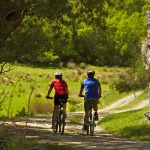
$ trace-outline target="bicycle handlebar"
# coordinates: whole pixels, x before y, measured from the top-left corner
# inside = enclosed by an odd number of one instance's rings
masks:
[[[77,95],[80,97],[85,97],[85,95]]]
[[[45,97],[48,99],[53,99],[53,97],[47,96]]]

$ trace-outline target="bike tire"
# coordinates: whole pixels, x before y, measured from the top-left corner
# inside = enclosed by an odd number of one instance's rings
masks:
[[[88,114],[88,118],[87,131],[87,135],[89,135],[90,131],[91,118],[91,110],[89,110]]]
[[[57,134],[56,133],[58,132],[58,123],[59,125],[58,120],[57,118],[55,125],[54,130],[53,128],[53,133]]]
[[[59,118],[60,116],[59,120],[60,118],[59,127],[59,134],[63,135],[64,133],[65,125],[65,121],[64,112],[62,111],[60,111],[60,115]]]
[[[89,123],[88,123],[87,128],[86,132],[87,130],[87,135],[89,135],[90,129]]]
[[[61,126],[62,127],[61,131],[61,135],[65,134],[64,133],[65,125],[65,123],[64,120]]]
[[[95,125],[94,114],[91,113],[90,120],[91,120],[90,127],[90,135],[93,136],[94,134],[94,129]]]
[[[59,122],[58,122],[59,134],[61,133],[61,112],[59,112]]]

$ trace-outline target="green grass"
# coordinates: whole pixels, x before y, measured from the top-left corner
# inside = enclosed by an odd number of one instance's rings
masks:
[[[72,123],[79,123],[83,120],[83,116],[81,115],[79,116],[74,116],[68,120]]]
[[[110,84],[112,84],[108,82],[113,79],[112,75],[113,72],[115,76],[114,80],[116,79],[117,73],[120,74],[120,72],[124,71],[126,69],[112,68],[106,68],[99,67],[89,66],[85,69],[80,68],[78,67],[72,69],[66,68],[61,68],[51,67],[43,68],[31,67],[23,65],[17,64],[19,65],[15,65],[13,70],[4,74],[3,73],[0,77],[0,100],[3,100],[5,96],[7,96],[2,106],[2,110],[0,112],[0,116],[7,116],[10,100],[11,102],[10,108],[10,112],[9,116],[15,116],[18,111],[22,110],[23,106],[27,112],[29,96],[33,86],[34,84],[34,90],[31,99],[31,105],[30,105],[33,113],[42,113],[40,112],[47,113],[52,112],[53,102],[54,101],[47,100],[45,97],[47,93],[49,87],[48,85],[54,78],[54,73],[59,70],[63,72],[63,78],[67,81],[69,88],[69,101],[70,99],[71,103],[67,105],[73,105],[68,107],[68,111],[84,110],[83,109],[83,107],[77,107],[74,105],[81,103],[83,103],[83,98],[79,98],[78,95],[80,89],[81,81],[85,78],[86,72],[87,70],[92,68],[96,70],[96,77],[101,81],[103,94],[102,95],[102,101],[103,101],[105,105],[107,105],[123,96],[124,95],[120,95],[114,91],[111,91],[109,87]],[[51,95],[53,96],[54,92],[54,89]],[[103,77],[102,79],[102,75],[103,73]],[[111,73],[111,78],[110,76]]]
[[[37,150],[41,149],[46,150],[71,150],[71,147],[63,145],[57,145],[46,143],[39,144],[39,142],[35,140],[31,139],[22,139],[21,141],[20,137],[16,137],[14,136],[13,138],[9,137],[8,139],[8,137],[4,137],[0,135],[0,140],[2,141],[6,141],[4,140],[9,139],[9,142],[7,144],[7,148],[5,149],[14,150],[15,150],[19,148],[21,149],[25,149],[27,150],[32,149]],[[2,146],[2,143],[1,144]]]
[[[106,131],[115,135],[125,136],[126,137],[143,140],[149,140],[150,142],[150,121],[144,121],[144,113],[149,110],[149,108],[145,108],[145,109],[138,110],[121,113],[117,114],[113,114],[108,116],[104,118],[100,121],[99,125],[106,130]]]

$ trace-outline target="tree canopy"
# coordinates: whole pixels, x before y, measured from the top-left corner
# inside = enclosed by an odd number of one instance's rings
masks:
[[[73,61],[77,63],[83,62],[95,65],[122,66],[130,66],[134,60],[137,53],[140,53],[142,39],[146,35],[145,20],[145,12],[147,8],[147,0],[123,0],[119,1],[113,0],[100,0],[102,1],[92,0],[88,1],[82,0],[78,1],[70,0],[22,0],[0,0],[0,49],[1,53],[0,58],[0,62],[15,61],[26,63],[52,63]]]

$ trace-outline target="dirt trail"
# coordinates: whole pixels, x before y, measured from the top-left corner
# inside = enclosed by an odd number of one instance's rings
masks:
[[[135,94],[132,94],[121,99],[108,106],[103,109],[103,111],[107,110],[107,111],[111,109],[118,108],[116,107],[121,107],[128,104],[130,102],[134,100],[135,98],[135,96],[140,96],[138,95],[142,94],[142,91],[138,91],[140,92],[136,92]]]
[[[28,125],[27,139],[28,138],[32,138],[37,140],[41,143],[47,143],[70,146],[72,150],[75,150],[79,148],[82,148],[82,150],[149,150],[150,148],[150,142],[146,141],[144,141],[132,140],[127,138],[121,137],[117,137],[107,133],[97,126],[96,128],[95,135],[91,137],[91,136],[86,135],[81,129],[82,127],[82,123],[74,124],[76,123],[70,123],[70,119],[78,115],[81,116],[84,114],[81,112],[72,113],[68,114],[67,123],[66,130],[65,128],[65,133],[63,136],[55,134],[53,134],[50,128],[51,121],[50,117],[43,116],[45,117],[30,118]],[[114,112],[110,110],[113,109],[121,105],[125,105],[126,104],[125,100],[126,101],[133,99],[133,95],[131,95],[118,101],[116,103],[109,106],[99,111],[101,118],[109,113],[114,113]],[[15,126],[20,127],[25,125],[25,122],[19,122],[15,121]],[[144,107],[149,102],[144,101],[144,102],[145,103],[141,102],[142,105],[139,104],[140,107]],[[10,122],[5,122],[5,124],[13,124]],[[15,128],[15,133],[19,133]],[[47,150],[43,148],[42,148],[38,150]],[[138,106],[133,109],[138,109],[139,107]],[[141,93],[136,93],[139,94]]]
[[[136,92],[135,94],[132,94],[121,99],[120,99],[112,104],[111,104],[100,110],[99,109],[99,113],[103,112],[102,113],[106,112],[104,113],[110,113],[108,114],[113,113],[118,113],[127,111],[140,109],[149,105],[150,105],[150,103],[149,99],[145,99],[140,102],[140,103],[135,106],[134,107],[122,110],[114,110],[116,109],[123,106],[127,105],[132,101],[135,99],[135,95],[136,97],[143,93],[142,91],[138,91],[140,92]]]

